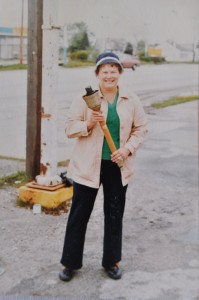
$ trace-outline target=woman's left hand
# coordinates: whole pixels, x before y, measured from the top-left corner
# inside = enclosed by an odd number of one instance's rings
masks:
[[[124,147],[122,147],[120,148],[111,154],[111,158],[112,162],[119,163],[120,163],[126,159],[130,153],[130,151],[126,148]]]

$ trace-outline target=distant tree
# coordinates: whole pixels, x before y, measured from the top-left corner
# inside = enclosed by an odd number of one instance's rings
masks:
[[[69,52],[74,52],[80,50],[86,50],[88,49],[90,44],[89,43],[87,32],[79,32],[77,33],[72,37],[69,48],[68,47]]]
[[[68,23],[67,29],[68,27],[68,31],[72,34],[69,35],[75,34],[74,33],[86,31],[87,33],[87,27],[85,23],[83,22],[75,22],[77,23],[69,24]]]
[[[145,41],[144,40],[140,40],[139,42],[138,40],[137,47],[137,52],[136,50],[137,53],[144,52],[145,52]]]
[[[126,47],[124,51],[125,54],[128,54],[133,55],[133,45],[132,44],[128,42],[126,45]]]
[[[70,32],[71,39],[70,40],[68,50],[69,52],[73,52],[81,50],[87,50],[90,46],[87,30],[86,24],[83,22],[79,22],[81,23],[75,23],[69,26],[68,29]]]
[[[89,48],[90,45],[87,32],[85,31],[83,32],[82,33],[82,39],[80,40],[80,44],[81,50],[85,50]]]

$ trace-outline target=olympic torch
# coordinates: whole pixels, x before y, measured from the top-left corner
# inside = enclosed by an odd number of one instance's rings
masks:
[[[85,89],[87,93],[83,97],[88,107],[89,108],[95,111],[100,111],[101,107],[101,104],[99,92],[98,90],[93,91],[91,87],[90,86],[86,88]],[[111,151],[111,153],[115,152],[117,149],[112,138],[109,130],[105,121],[101,121],[99,122],[102,129],[107,142],[109,147]],[[123,163],[123,161],[120,161],[122,162],[117,165],[120,167],[122,167]]]

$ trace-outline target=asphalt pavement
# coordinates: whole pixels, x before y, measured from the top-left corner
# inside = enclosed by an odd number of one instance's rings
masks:
[[[143,105],[146,107],[151,105],[151,103],[163,101],[175,96],[187,96],[198,94],[198,64],[165,64],[147,65],[149,64],[138,67],[135,72],[130,69],[125,69],[120,79],[120,83],[124,85],[127,89],[133,90],[139,97]],[[27,70],[17,70],[15,71],[8,71],[0,72],[0,105],[1,109],[0,120],[0,155],[10,157],[21,158],[25,158],[26,140],[27,79]],[[96,78],[94,74],[94,67],[80,68],[67,68],[59,67],[57,77],[58,77],[57,88],[55,85],[55,96],[53,106],[57,107],[57,133],[56,137],[57,141],[56,157],[53,158],[58,161],[62,161],[68,158],[70,154],[69,150],[73,140],[66,140],[65,131],[65,123],[69,108],[73,100],[78,95],[84,95],[85,87],[89,85],[96,88]],[[54,140],[54,136],[51,138]]]
[[[122,280],[115,281],[108,278],[101,266],[103,231],[102,191],[100,189],[88,227],[84,252],[84,265],[82,269],[76,272],[74,279],[67,283],[61,282],[58,277],[58,273],[61,268],[59,263],[68,213],[64,213],[59,216],[48,215],[44,214],[34,215],[32,210],[16,207],[17,189],[6,187],[0,190],[0,224],[1,236],[0,259],[0,298],[5,299],[35,299],[103,299],[162,300],[199,300],[199,256],[198,189],[199,171],[198,148],[198,100],[188,103],[182,104],[162,109],[151,109],[148,115],[149,123],[149,133],[145,142],[138,151],[135,163],[136,175],[134,181],[129,185],[124,219],[123,238],[123,257],[121,265],[123,272]],[[10,173],[20,169],[24,169],[24,162],[0,161],[1,167],[0,177],[6,172]]]

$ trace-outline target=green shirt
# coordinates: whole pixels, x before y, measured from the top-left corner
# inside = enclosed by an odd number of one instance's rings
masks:
[[[117,149],[119,148],[120,142],[120,122],[119,117],[117,113],[116,107],[119,93],[117,92],[113,103],[109,103],[108,101],[108,111],[106,123],[111,135]],[[110,154],[111,156],[111,152],[107,142],[105,138],[104,139],[102,150],[102,159],[105,160],[109,160],[111,159]]]

